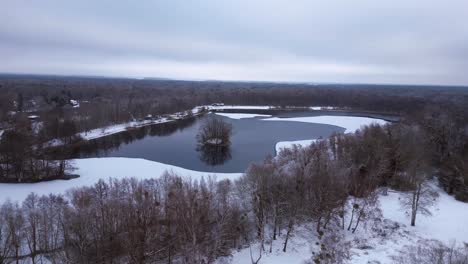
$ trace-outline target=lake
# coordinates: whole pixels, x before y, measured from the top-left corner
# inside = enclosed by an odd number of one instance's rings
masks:
[[[199,148],[196,138],[199,128],[204,120],[216,114],[207,114],[203,116],[161,124],[147,126],[142,128],[135,129],[85,142],[73,150],[71,156],[73,158],[102,157],[118,157],[141,158],[173,165],[193,170],[209,172],[243,172],[251,162],[264,160],[267,155],[275,155],[275,144],[280,141],[291,141],[321,138],[326,138],[334,132],[342,132],[346,129],[337,126],[321,124],[281,121],[262,121],[262,117],[239,119],[233,119],[217,115],[216,116],[233,125],[233,133],[231,139],[231,145],[228,149],[224,148]],[[288,113],[287,117],[304,116],[304,113]]]

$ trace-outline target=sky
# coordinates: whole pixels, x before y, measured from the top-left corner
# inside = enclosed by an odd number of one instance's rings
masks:
[[[141,78],[146,77],[197,80],[224,80],[331,83],[428,84],[441,85],[468,85],[468,0],[323,0],[166,0],[85,0],[75,1],[53,0],[0,0],[0,72],[11,73],[106,76]]]

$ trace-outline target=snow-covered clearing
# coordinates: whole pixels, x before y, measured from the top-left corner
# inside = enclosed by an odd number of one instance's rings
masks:
[[[81,176],[78,178],[67,180],[57,180],[44,182],[15,184],[0,183],[0,203],[8,199],[21,202],[26,198],[29,193],[34,192],[40,195],[55,194],[64,194],[68,189],[84,186],[90,186],[102,179],[106,180],[110,178],[120,179],[134,177],[140,179],[159,178],[165,171],[177,173],[179,176],[195,179],[200,179],[203,177],[216,177],[217,180],[228,179],[235,179],[241,176],[243,173],[215,173],[195,171],[186,169],[179,167],[143,159],[121,158],[91,158],[87,159],[80,159],[72,160],[72,164],[76,169],[75,173]]]
[[[350,263],[357,264],[374,263],[387,264],[394,263],[392,256],[398,255],[400,251],[411,245],[416,245],[420,239],[436,239],[446,243],[457,242],[460,246],[463,242],[468,243],[468,229],[466,225],[468,218],[468,203],[458,202],[437,186],[439,197],[435,205],[431,208],[432,216],[418,216],[415,227],[410,227],[410,217],[406,215],[399,202],[402,196],[401,192],[389,191],[388,195],[379,195],[379,201],[382,217],[362,224],[354,234],[346,230],[337,231],[343,238],[343,242],[350,241],[351,249],[351,258]],[[284,233],[278,240],[274,241],[272,253],[264,253],[259,263],[268,264],[275,263],[301,264],[311,259],[313,251],[319,252],[317,234],[313,224],[299,225],[293,232],[286,253],[282,252],[284,240]],[[249,247],[234,252],[231,258],[223,259],[232,264],[251,263]],[[252,254],[255,261],[258,256],[259,243],[254,243],[252,247]],[[270,246],[268,242],[265,246],[268,252]],[[227,263],[221,261],[218,263]]]
[[[302,117],[284,118],[274,117],[261,120],[268,121],[289,121],[311,123],[316,123],[332,125],[342,127],[346,129],[344,133],[353,133],[361,127],[367,125],[374,123],[378,124],[383,125],[387,123],[387,121],[381,119],[364,117],[346,116],[312,116],[308,117]]]
[[[302,264],[306,261],[311,259],[311,250],[316,240],[312,225],[306,225],[298,227],[294,232],[294,235],[288,243],[287,251],[283,252],[284,235],[272,243],[272,253],[267,253],[263,252],[259,264],[293,264],[297,263]],[[238,251],[234,251],[231,257],[219,259],[217,264],[228,263],[237,264],[252,263],[250,254],[252,251],[252,257],[254,261],[258,259],[260,243],[253,243],[250,248],[245,248]],[[269,243],[264,246],[269,252],[270,245]]]
[[[439,196],[435,205],[431,209],[432,216],[418,215],[416,221],[416,227],[409,227],[409,211],[402,210],[399,201],[401,194],[396,192],[389,192],[388,196],[380,196],[380,203],[383,210],[383,216],[394,221],[406,224],[409,230],[412,230],[422,238],[439,240],[445,243],[449,243],[453,240],[459,243],[463,242],[468,243],[468,230],[467,226],[468,220],[468,203],[461,202],[456,200],[445,192],[439,189]]]
[[[214,114],[226,117],[233,119],[242,119],[247,118],[264,117],[271,117],[271,115],[260,114],[244,113],[223,113],[217,112]]]

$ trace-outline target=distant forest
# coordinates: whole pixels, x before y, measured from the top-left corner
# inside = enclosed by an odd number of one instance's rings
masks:
[[[423,111],[429,108],[439,108],[459,114],[467,113],[468,88],[460,87],[414,86],[326,84],[322,85],[300,84],[262,83],[207,81],[183,81],[143,79],[114,79],[74,77],[51,77],[4,75],[0,77],[0,120],[7,121],[9,111],[24,112],[49,112],[42,120],[48,122],[58,118],[74,121],[77,131],[84,131],[111,124],[125,122],[135,118],[142,118],[148,114],[159,115],[188,110],[195,106],[222,102],[226,104],[245,105],[300,106],[331,106],[359,110],[384,112],[408,115]],[[72,108],[70,100],[80,101],[80,108]]]

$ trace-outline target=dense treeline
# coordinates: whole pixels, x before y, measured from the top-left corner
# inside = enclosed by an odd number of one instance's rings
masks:
[[[78,131],[85,131],[95,128],[145,117],[147,114],[160,115],[187,110],[195,106],[221,102],[228,104],[287,106],[333,106],[358,110],[397,113],[413,113],[429,105],[438,105],[451,108],[459,106],[459,113],[467,113],[468,90],[460,87],[377,86],[367,85],[320,85],[265,83],[179,81],[93,78],[62,77],[8,76],[1,76],[0,81],[0,106],[0,120],[4,121],[17,118],[8,114],[10,112],[38,111],[47,117],[45,122],[56,122],[56,120],[71,120]],[[70,100],[78,101],[81,106],[74,108]]]
[[[47,153],[47,147],[43,143],[47,138],[43,133],[44,130],[38,133],[33,132],[31,125],[28,120],[24,120],[17,123],[14,127],[3,132],[0,138],[0,182],[15,182],[19,183],[30,182],[37,182],[46,180],[63,179],[71,175],[66,175],[69,168],[67,160],[63,156],[59,158],[53,159]],[[57,139],[66,139],[73,138],[74,132],[65,137],[61,136]],[[63,153],[67,152],[65,146],[61,146],[57,148]],[[68,125],[65,121],[64,125]]]
[[[47,256],[54,263],[153,263],[164,260],[168,263],[212,263],[217,256],[227,255],[231,249],[243,244],[248,237],[247,216],[232,196],[234,187],[231,182],[215,182],[210,180],[197,182],[185,180],[173,175],[165,175],[159,179],[140,181],[133,179],[119,181],[99,182],[93,187],[77,189],[69,193],[68,198],[53,195],[40,197],[32,194],[19,206],[8,202],[1,207],[0,263],[10,263],[17,259],[29,259],[34,263]]]
[[[32,194],[20,205],[8,201],[1,206],[0,259],[4,264],[19,259],[29,259],[34,263],[46,257],[56,263],[184,263],[213,263],[216,258],[229,255],[232,249],[247,247],[254,242],[260,243],[259,251],[252,254],[252,263],[261,258],[261,253],[270,249],[273,243],[281,243],[284,251],[289,250],[288,243],[292,233],[302,224],[314,222],[315,229],[310,235],[316,237],[320,244],[311,259],[316,263],[342,263],[349,258],[348,246],[339,237],[342,232],[356,232],[365,222],[380,218],[376,194],[389,187],[410,192],[408,198],[410,208],[415,208],[414,201],[419,201],[411,220],[413,224],[417,224],[417,215],[424,212],[429,179],[434,169],[431,165],[432,158],[425,149],[429,147],[417,126],[399,123],[382,127],[374,125],[363,128],[355,134],[337,134],[325,140],[321,140],[305,148],[297,147],[281,151],[278,156],[250,166],[243,177],[234,181],[217,181],[208,178],[197,181],[181,178],[177,175],[167,174],[157,179],[145,180],[134,179],[102,181],[91,187],[83,187],[70,191],[66,197],[53,195],[40,197]]]

